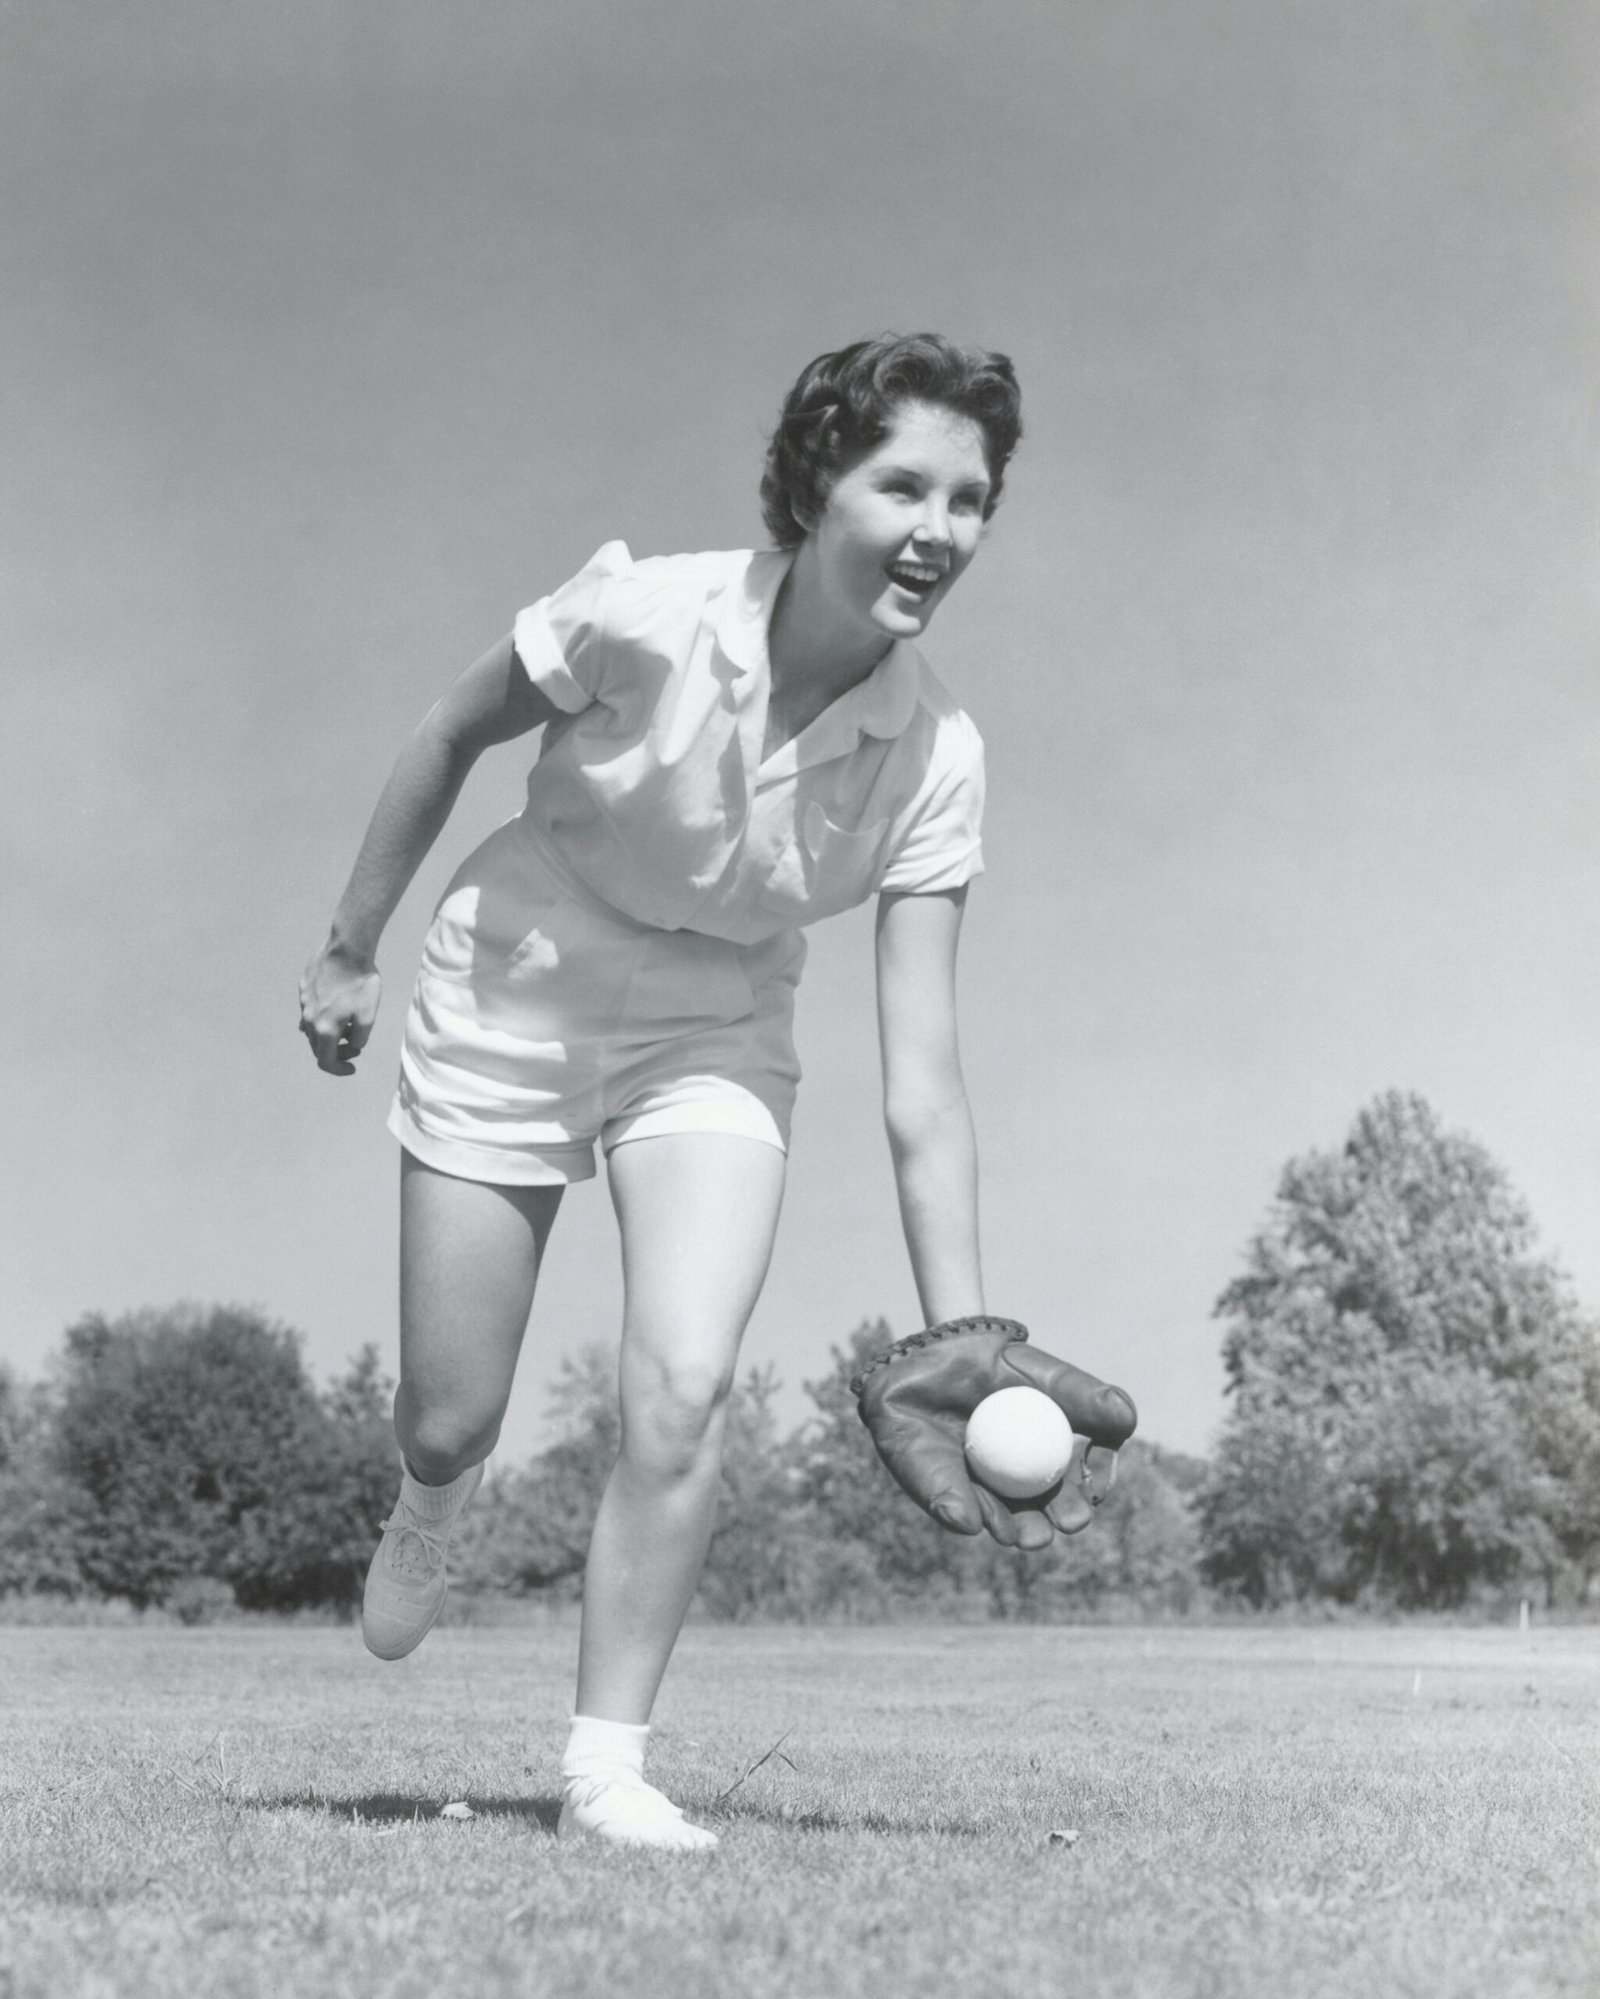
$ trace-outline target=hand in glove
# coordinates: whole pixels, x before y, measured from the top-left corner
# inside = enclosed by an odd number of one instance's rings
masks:
[[[1074,1534],[1086,1526],[1105,1494],[1093,1486],[1093,1452],[1111,1453],[1110,1474],[1115,1475],[1115,1453],[1136,1428],[1136,1411],[1127,1393],[1028,1344],[1028,1331],[1017,1322],[983,1316],[948,1321],[898,1342],[870,1361],[850,1383],[862,1418],[887,1469],[909,1496],[946,1527],[969,1536],[987,1529],[1000,1545],[1035,1552],[1049,1545],[1055,1533]],[[1010,1501],[971,1480],[964,1455],[965,1428],[974,1407],[992,1392],[1019,1385],[1038,1389],[1059,1404],[1079,1441],[1063,1480],[1038,1498]]]

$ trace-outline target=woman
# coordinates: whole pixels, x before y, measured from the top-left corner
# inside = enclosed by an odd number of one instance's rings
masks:
[[[973,1132],[958,1059],[953,973],[967,883],[981,869],[982,743],[913,646],[975,555],[1020,433],[1020,400],[1010,361],[927,335],[872,339],[817,358],[794,384],[770,445],[761,496],[774,551],[636,560],[612,542],[464,674],[420,724],[386,784],[329,934],[301,981],[302,1027],[323,1070],[349,1075],[375,1021],[378,938],[482,749],[544,727],[525,810],[466,861],[437,910],[409,1014],[392,1127],[402,1142],[401,1374],[394,1414],[405,1474],[368,1581],[363,1629],[378,1655],[398,1658],[419,1643],[443,1604],[448,1537],[498,1436],[546,1242],[567,1183],[591,1176],[599,1138],[620,1223],[626,1298],[620,1369],[623,1442],[596,1519],[584,1588],[577,1707],[563,1769],[562,1834],[693,1849],[716,1842],[641,1778],[648,1719],[710,1542],[728,1389],[774,1243],[797,1070],[790,1027],[807,923],[877,895],[876,960],[886,1119],[907,1246],[928,1323],[982,1313]]]

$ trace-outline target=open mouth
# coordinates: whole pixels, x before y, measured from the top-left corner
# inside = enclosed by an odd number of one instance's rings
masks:
[[[943,577],[943,570],[936,565],[919,563],[907,560],[898,560],[887,565],[887,574],[898,588],[919,599],[925,599],[936,590]]]

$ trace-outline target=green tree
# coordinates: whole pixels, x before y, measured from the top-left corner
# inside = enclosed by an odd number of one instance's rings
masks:
[[[4,1471],[14,1459],[24,1423],[20,1385],[12,1369],[0,1362],[0,1472]]]
[[[1200,1598],[1200,1544],[1196,1502],[1209,1470],[1203,1461],[1135,1438],[1123,1448],[1117,1484],[1094,1522],[1067,1552],[1101,1556],[1107,1573],[1096,1600],[1129,1602],[1147,1610],[1186,1613]]]
[[[375,1347],[369,1343],[316,1401],[315,1410],[302,1406],[297,1460],[286,1464],[262,1502],[241,1514],[236,1542],[221,1571],[247,1608],[282,1608],[318,1604],[352,1610],[358,1602],[381,1524],[397,1493],[401,1468],[390,1415],[392,1384],[382,1373]]]
[[[1362,1111],[1341,1151],[1310,1154],[1286,1166],[1271,1213],[1248,1247],[1245,1270],[1218,1300],[1230,1411],[1201,1509],[1207,1574],[1258,1604],[1323,1596],[1417,1607],[1461,1605],[1477,1590],[1540,1577],[1553,1589],[1595,1531],[1592,1503],[1584,1499],[1582,1447],[1600,1416],[1597,1344],[1557,1266],[1537,1251],[1533,1221],[1502,1168],[1474,1138],[1447,1130],[1420,1096],[1392,1091]]]
[[[324,1405],[306,1375],[296,1335],[253,1310],[231,1307],[180,1306],[140,1311],[112,1320],[92,1314],[69,1329],[51,1443],[55,1468],[82,1499],[79,1565],[88,1583],[141,1605],[164,1601],[177,1584],[208,1576],[227,1584],[244,1605],[351,1604],[397,1471],[393,1448],[376,1420],[381,1394],[374,1356],[365,1353]]]
[[[804,1617],[810,1613],[808,1524],[797,1501],[797,1468],[794,1442],[780,1434],[775,1407],[780,1385],[774,1369],[751,1368],[730,1395],[716,1522],[696,1602],[704,1612],[719,1619],[740,1620],[756,1617]]]
[[[81,1492],[55,1469],[50,1456],[51,1400],[43,1388],[21,1384],[10,1370],[0,1366],[0,1594],[45,1594],[76,1597],[89,1587],[78,1556],[88,1525],[88,1510]]]

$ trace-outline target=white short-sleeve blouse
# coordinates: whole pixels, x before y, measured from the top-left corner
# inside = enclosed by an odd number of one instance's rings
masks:
[[[763,762],[769,684],[767,628],[789,555],[747,551],[633,560],[623,542],[610,542],[566,585],[518,614],[513,643],[525,670],[562,714],[549,725],[529,781],[525,823],[589,892],[637,921],[750,944],[860,903],[877,891],[931,892],[958,887],[982,870],[983,749],[979,734],[911,643],[896,641],[871,673]]]

